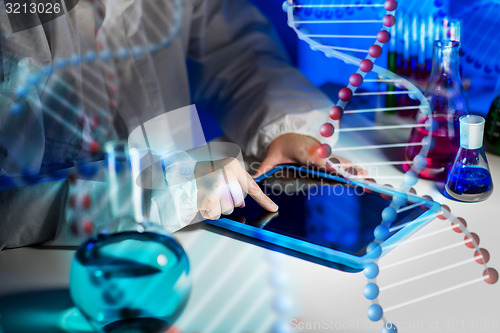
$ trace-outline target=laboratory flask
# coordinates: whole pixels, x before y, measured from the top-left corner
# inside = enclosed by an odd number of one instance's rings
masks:
[[[493,184],[491,175],[485,153],[483,147],[483,138],[485,119],[479,116],[468,115],[460,118],[460,147],[452,167],[449,172],[445,188],[448,194],[453,198],[461,201],[470,202],[476,202],[485,200],[492,194],[493,188]]]
[[[420,173],[421,177],[433,180],[444,181],[450,166],[453,162],[460,145],[459,128],[459,117],[469,114],[464,97],[462,83],[459,71],[459,52],[460,42],[448,40],[434,41],[432,70],[425,93],[431,109],[421,108],[416,117],[417,126],[411,131],[409,142],[416,145],[409,145],[405,152],[406,156],[405,171],[410,170],[412,162],[419,153],[424,145],[428,145],[429,151],[426,158],[426,166]]]
[[[96,330],[106,332],[165,332],[178,317],[186,305],[191,289],[191,282],[188,257],[179,243],[160,225],[149,221],[145,204],[149,199],[140,182],[140,163],[145,157],[137,149],[129,148],[126,142],[120,141],[108,142],[105,146],[109,200],[114,220],[97,235],[84,242],[78,249],[73,260],[70,275],[70,294],[76,306]]]

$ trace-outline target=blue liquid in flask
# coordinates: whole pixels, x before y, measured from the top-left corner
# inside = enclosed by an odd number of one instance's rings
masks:
[[[83,243],[78,249],[72,264],[70,276],[70,292],[73,300],[81,312],[97,330],[105,332],[164,332],[178,317],[187,303],[191,289],[191,280],[189,274],[189,262],[186,254],[178,242],[170,236],[149,232],[126,231],[107,235],[100,235]]]
[[[490,197],[493,186],[491,175],[489,171],[483,167],[471,166],[467,166],[463,167],[458,167],[451,170],[446,187],[448,194],[454,198],[460,200],[474,198],[474,201],[480,201]]]
[[[469,202],[476,202],[485,200],[492,194],[493,188],[493,184],[491,175],[486,157],[484,153],[483,144],[484,120],[482,117],[469,115],[460,118],[460,148],[448,175],[445,187],[448,194],[453,198],[460,201]]]

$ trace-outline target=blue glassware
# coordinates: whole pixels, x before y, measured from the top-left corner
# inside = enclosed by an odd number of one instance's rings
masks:
[[[116,141],[105,145],[110,203],[114,221],[108,225],[96,236],[89,239],[78,248],[71,267],[70,278],[70,294],[76,306],[96,330],[104,332],[164,332],[175,322],[187,303],[191,289],[191,281],[188,257],[179,243],[162,227],[147,220],[148,213],[144,205],[148,196],[138,179],[141,173],[141,155],[139,151],[128,148],[126,142]]]
[[[491,175],[485,153],[483,147],[483,137],[485,120],[482,117],[469,115],[460,118],[460,148],[458,152],[453,165],[449,172],[445,188],[447,192],[451,197],[460,201],[471,202],[476,202],[485,200],[492,194],[493,188],[493,184]]]
[[[106,332],[114,332],[131,330],[139,332],[163,332],[174,323],[186,305],[191,289],[188,257],[178,242],[168,235],[151,232],[124,231],[89,239],[78,249],[71,267],[70,282],[70,291],[73,300],[83,314],[96,329]]]

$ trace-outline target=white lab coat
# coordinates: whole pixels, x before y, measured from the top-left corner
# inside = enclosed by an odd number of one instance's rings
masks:
[[[168,45],[152,53],[107,62],[87,63],[83,61],[62,70],[55,70],[49,78],[30,91],[29,104],[22,113],[13,115],[9,110],[12,94],[21,78],[17,67],[40,68],[48,64],[57,64],[57,59],[70,58],[76,54],[85,55],[98,48],[98,42],[113,50],[124,49],[131,50],[157,43],[172,30],[176,10],[173,0],[103,0],[104,22],[97,21],[97,38],[94,33],[95,21],[94,9],[90,2],[82,0],[65,14],[49,22],[23,31],[13,32],[5,12],[0,11],[0,45],[3,62],[4,79],[0,89],[0,167],[2,173],[12,175],[27,171],[31,174],[49,173],[96,157],[88,149],[89,138],[96,137],[98,142],[120,137],[125,138],[138,126],[169,111],[194,103],[214,116],[230,139],[240,146],[245,154],[262,159],[269,143],[280,135],[292,132],[311,136],[321,140],[318,129],[328,118],[328,110],[333,103],[315,87],[297,70],[292,68],[271,26],[255,7],[245,0],[185,0],[181,9],[182,22],[177,33]],[[0,225],[0,235],[5,234],[5,225],[10,222],[3,221]],[[116,102],[117,107],[110,109],[110,101]],[[333,145],[337,137],[333,136],[329,142]],[[110,94],[110,84],[117,91]],[[30,239],[18,242],[41,241]],[[108,72],[115,73],[110,80]]]

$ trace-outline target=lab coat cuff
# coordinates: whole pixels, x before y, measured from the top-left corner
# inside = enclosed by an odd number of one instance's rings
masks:
[[[185,182],[194,180],[195,178],[194,174],[196,162],[187,152],[183,151],[176,151],[171,153],[162,155],[161,157],[161,161],[165,179],[169,186],[174,185],[181,184]]]
[[[168,231],[172,233],[181,229],[190,224],[197,214],[197,189],[195,180],[191,181],[169,187],[166,193],[154,196],[152,199],[151,220],[164,226]]]
[[[177,152],[162,156],[162,164],[164,172],[164,176],[167,183],[167,189],[158,192],[152,199],[152,204],[151,219],[159,223],[171,232],[174,232],[188,225],[192,222],[198,211],[197,206],[197,187],[194,172],[196,161],[189,156],[186,152]]]
[[[302,113],[286,115],[262,128],[251,141],[249,150],[251,154],[261,159],[264,159],[268,146],[277,138],[285,134],[299,134],[311,137],[322,143],[328,144],[332,147],[338,142],[339,136],[338,132],[339,126],[339,121],[332,121],[329,117],[329,109],[320,109]],[[320,126],[326,122],[331,122],[335,128],[334,133],[331,137],[327,138],[320,135]]]

